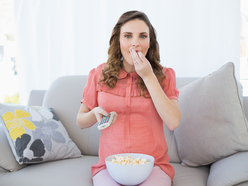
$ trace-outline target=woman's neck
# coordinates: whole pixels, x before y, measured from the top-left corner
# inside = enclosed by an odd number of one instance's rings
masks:
[[[135,70],[134,65],[130,65],[129,63],[123,61],[123,70],[124,70],[128,73],[134,72]]]

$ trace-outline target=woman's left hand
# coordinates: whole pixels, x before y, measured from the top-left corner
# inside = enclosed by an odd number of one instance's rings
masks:
[[[137,53],[133,47],[130,50],[130,51],[133,61],[135,69],[135,70],[139,76],[143,79],[149,77],[151,75],[153,75],[153,70],[150,63],[143,54],[143,53],[139,51]]]

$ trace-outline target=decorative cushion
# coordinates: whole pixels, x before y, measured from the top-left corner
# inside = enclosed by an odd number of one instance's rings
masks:
[[[248,151],[248,127],[243,108],[240,100],[236,78],[235,77],[234,64],[230,62],[208,76],[207,76],[193,82],[179,89],[179,103],[182,115],[179,127],[174,131],[180,157],[182,161],[182,165],[195,166],[207,165],[220,159],[241,151]]]
[[[248,152],[240,152],[233,155],[217,161],[211,165],[210,173],[208,179],[207,185],[210,186],[220,186],[235,185],[243,182],[248,181]]]
[[[53,109],[39,106],[34,107],[14,105],[15,106],[0,104],[0,123],[4,126],[4,130],[13,153],[16,159],[19,164],[29,164],[68,158],[73,158],[81,156],[81,152],[75,144],[69,137],[67,132],[64,127],[55,113]]]
[[[6,136],[4,132],[4,126],[0,124],[0,158],[0,167],[10,172],[17,171],[27,166],[28,165],[24,164],[20,165],[16,160],[12,152],[11,148],[9,144]],[[0,170],[1,173],[1,169]]]

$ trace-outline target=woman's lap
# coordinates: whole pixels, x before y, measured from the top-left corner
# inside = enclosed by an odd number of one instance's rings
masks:
[[[169,176],[158,166],[154,166],[150,175],[149,176],[143,183],[139,184],[139,186],[171,186],[171,180]],[[93,179],[94,186],[121,186],[121,185],[114,181],[107,171],[107,169],[105,169],[101,171],[94,176]]]

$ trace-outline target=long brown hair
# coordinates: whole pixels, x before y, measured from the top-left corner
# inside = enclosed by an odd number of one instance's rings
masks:
[[[150,43],[150,47],[147,52],[146,56],[145,56],[150,63],[156,76],[161,84],[161,83],[165,77],[165,75],[163,72],[163,68],[160,63],[159,46],[159,45],[156,38],[156,32],[154,28],[150,22],[147,16],[143,12],[137,11],[129,11],[122,14],[117,23],[113,29],[111,37],[109,43],[108,56],[108,60],[103,69],[102,70],[102,76],[103,78],[98,82],[104,82],[110,88],[114,88],[118,79],[119,72],[123,68],[122,57],[120,46],[120,42],[119,40],[121,27],[127,22],[132,20],[137,19],[144,21],[149,28]],[[146,87],[141,77],[139,77],[137,84],[138,89],[140,92],[144,97],[147,91]]]

